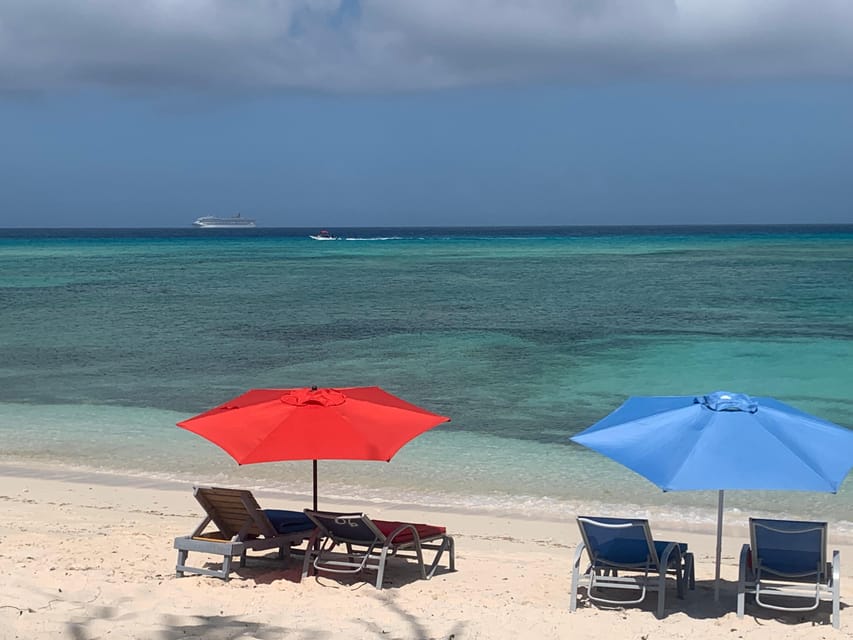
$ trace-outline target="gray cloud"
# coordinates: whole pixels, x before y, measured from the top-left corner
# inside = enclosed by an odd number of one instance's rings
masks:
[[[171,87],[225,91],[266,90],[287,88],[332,91],[410,90],[512,82],[584,80],[691,78],[853,77],[853,4],[847,0],[523,0],[33,0],[0,0],[0,91],[21,91],[97,87],[134,90]]]

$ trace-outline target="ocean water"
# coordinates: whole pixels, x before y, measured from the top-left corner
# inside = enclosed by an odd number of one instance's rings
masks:
[[[333,229],[343,239],[329,243],[309,240],[309,230],[0,230],[0,463],[79,469],[153,479],[218,483],[309,494],[312,465],[302,461],[240,466],[217,447],[174,424],[253,387],[378,386],[453,420],[409,443],[390,463],[320,461],[320,498],[411,503],[442,509],[476,509],[569,520],[580,510],[650,512],[658,519],[704,528],[715,519],[715,493],[666,493],[615,463],[569,442],[568,438],[610,412],[630,395],[689,395],[721,389],[771,396],[853,429],[853,226],[833,227],[424,229]],[[727,492],[729,519],[759,513],[828,518],[837,531],[853,536],[853,479],[836,495],[776,492]]]

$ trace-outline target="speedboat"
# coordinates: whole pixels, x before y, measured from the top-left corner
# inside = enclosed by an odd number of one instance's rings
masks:
[[[314,235],[310,235],[309,237],[316,240],[334,240],[338,239],[327,230],[321,230],[318,234]]]

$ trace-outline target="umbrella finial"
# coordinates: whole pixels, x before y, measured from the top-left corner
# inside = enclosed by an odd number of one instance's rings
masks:
[[[693,400],[695,403],[699,403],[714,411],[743,411],[751,413],[756,413],[758,409],[758,405],[756,401],[748,395],[723,391],[718,391]]]
[[[312,385],[311,388],[312,391],[317,391],[318,389],[317,385]]]
[[[340,405],[344,403],[346,399],[345,395],[339,391],[327,388],[319,389],[316,385],[309,388],[305,388],[286,391],[280,398],[282,402],[295,406],[303,406],[310,405],[330,407]]]

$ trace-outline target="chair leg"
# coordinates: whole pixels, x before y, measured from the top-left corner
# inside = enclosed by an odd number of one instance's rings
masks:
[[[833,587],[832,613],[831,618],[832,626],[836,629],[840,629],[840,595],[837,587]]]
[[[831,621],[834,628],[840,629],[840,575],[841,571],[840,566],[840,553],[836,549],[833,553],[831,569],[832,587],[832,614]]]
[[[680,599],[684,599],[684,595],[687,570],[683,559],[678,557],[678,564],[675,572],[677,596]],[[666,571],[663,572],[665,577]]]
[[[444,536],[437,548],[433,547],[428,547],[432,550],[435,550],[435,555],[426,573],[424,578],[429,579],[433,577],[438,567],[441,558],[446,549],[449,553],[449,571],[455,571],[455,558],[454,541],[451,536]]]
[[[658,595],[657,616],[660,620],[664,617],[665,607],[666,583],[666,571],[662,569],[658,579]]]
[[[686,552],[684,555],[684,572],[687,588],[690,590],[695,590],[695,564],[694,557],[692,552]]]
[[[418,543],[415,548],[416,555],[422,579],[427,579],[426,571],[423,559],[423,552],[420,543]],[[440,550],[438,553],[440,554]]]
[[[579,571],[579,567],[576,563],[573,567],[570,591],[570,596],[569,611],[572,612],[576,611],[578,594]]]
[[[309,576],[311,567],[313,552],[310,547],[307,549],[303,558],[303,564],[301,576],[301,580],[305,579]]]
[[[388,546],[383,546],[378,564],[376,587],[378,590],[382,590],[382,582],[383,582],[385,566],[388,552]],[[423,568],[422,559],[421,561],[421,568]]]
[[[231,570],[232,558],[229,554],[223,557],[222,571],[221,574],[222,579],[227,581],[229,578],[229,574]]]
[[[748,557],[751,552],[750,547],[747,543],[742,546],[739,563],[739,572],[737,590],[737,618],[743,618],[745,611],[745,601]]]
[[[310,572],[313,560],[313,558],[319,553],[319,536],[315,531],[309,539],[307,545],[303,558],[303,565],[301,579],[307,578]]]
[[[570,590],[570,596],[569,611],[574,612],[577,607],[578,587],[580,579],[580,573],[579,569],[582,555],[584,548],[584,543],[580,543],[575,551],[572,568],[572,578]]]
[[[181,567],[185,566],[188,554],[188,550],[178,550],[176,573],[177,577],[184,577],[184,572]]]

